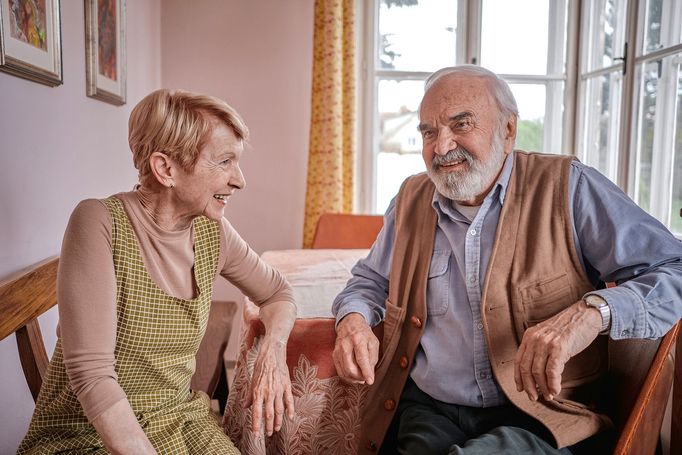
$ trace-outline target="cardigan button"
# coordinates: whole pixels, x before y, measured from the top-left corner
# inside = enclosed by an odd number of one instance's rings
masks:
[[[370,451],[375,452],[377,449],[375,442],[370,440],[366,445],[366,449]]]
[[[413,326],[417,328],[421,328],[422,327],[422,323],[421,319],[414,315],[413,315],[410,320]]]
[[[409,363],[407,356],[402,356],[399,361],[399,364],[402,369],[406,369],[408,367]]]
[[[387,399],[384,403],[384,408],[389,411],[392,411],[395,407],[396,402],[392,399]]]

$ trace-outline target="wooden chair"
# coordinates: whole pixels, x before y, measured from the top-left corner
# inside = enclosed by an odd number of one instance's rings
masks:
[[[327,248],[342,249],[353,249],[370,248],[376,239],[379,232],[383,226],[383,217],[379,215],[363,215],[345,214],[325,213],[320,216],[316,229],[311,247],[314,249],[323,249]]]
[[[48,359],[39,324],[37,318],[55,305],[57,301],[56,292],[56,282],[58,258],[50,258],[22,272],[0,284],[0,335],[0,341],[15,332],[19,354],[25,377],[34,400],[37,399],[48,364]]]
[[[682,361],[675,362],[674,350],[682,353],[682,339],[679,335],[682,322],[678,322],[661,340],[611,340],[609,344],[609,356],[610,360],[608,384],[608,389],[611,395],[610,412],[620,436],[613,454],[620,455],[643,455],[656,453],[662,426],[664,414],[672,386],[673,393],[670,455],[682,454]]]
[[[27,383],[35,402],[38,396],[49,361],[44,345],[39,323],[37,318],[51,308],[57,303],[56,286],[58,260],[55,256],[21,272],[0,284],[0,341],[15,332],[16,334],[19,356]],[[235,302],[212,302],[206,335],[202,341],[197,356],[197,370],[192,380],[192,387],[205,392],[219,401],[220,412],[224,409],[228,391],[224,367],[223,354],[228,341],[236,306]]]

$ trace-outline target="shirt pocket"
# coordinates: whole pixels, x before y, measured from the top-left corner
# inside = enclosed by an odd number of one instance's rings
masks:
[[[448,299],[450,283],[449,282],[449,265],[451,253],[448,251],[434,251],[431,260],[428,277],[427,308],[427,314],[430,316],[437,316],[445,314],[448,308]]]

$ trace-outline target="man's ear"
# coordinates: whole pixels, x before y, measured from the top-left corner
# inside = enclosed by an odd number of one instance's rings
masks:
[[[174,162],[166,154],[159,152],[154,152],[150,155],[149,160],[151,171],[155,178],[162,186],[172,188],[174,185]]]
[[[512,151],[514,146],[517,133],[517,123],[518,119],[517,115],[512,114],[509,118],[506,125],[505,132],[505,153],[508,154]]]

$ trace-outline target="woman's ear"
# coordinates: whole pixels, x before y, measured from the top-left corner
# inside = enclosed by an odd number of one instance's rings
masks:
[[[163,187],[174,188],[174,163],[166,154],[159,152],[153,152],[149,158],[149,160],[151,171],[155,178]]]

